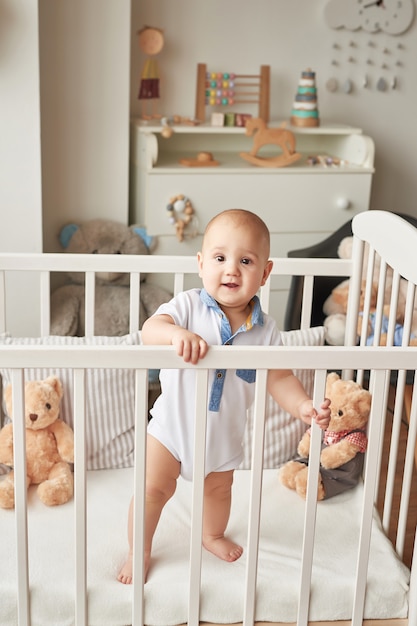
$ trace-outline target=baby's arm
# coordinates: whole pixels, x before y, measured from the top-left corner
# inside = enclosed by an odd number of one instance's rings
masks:
[[[142,328],[142,340],[144,344],[155,345],[172,345],[176,347],[177,354],[183,357],[185,362],[190,362],[194,364],[206,355],[208,348],[207,342],[198,335],[180,326],[176,325],[171,315],[161,314],[152,316],[145,321]]]
[[[291,370],[271,370],[268,375],[268,390],[278,404],[286,411],[308,424],[314,419],[320,428],[325,429],[328,427],[330,419],[330,401],[326,398],[321,405],[319,411],[315,410],[311,399],[306,392],[299,379],[295,376]]]

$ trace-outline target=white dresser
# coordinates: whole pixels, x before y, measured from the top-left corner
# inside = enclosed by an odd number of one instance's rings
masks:
[[[372,178],[374,170],[374,142],[359,129],[341,125],[324,124],[316,128],[296,128],[288,126],[296,135],[296,149],[302,156],[294,165],[281,168],[267,168],[251,165],[240,156],[240,152],[249,152],[254,139],[246,136],[244,128],[182,125],[173,127],[173,135],[167,140],[161,134],[162,126],[133,119],[131,126],[130,221],[147,226],[148,234],[158,236],[157,254],[194,254],[199,248],[203,230],[210,218],[220,211],[229,208],[244,208],[254,211],[264,219],[271,232],[271,256],[287,256],[287,251],[311,245],[323,239],[358,213],[369,208]],[[172,198],[181,194],[187,196],[192,203],[198,223],[198,236],[179,242],[166,208]],[[287,285],[276,283],[271,302],[271,311],[281,325],[285,306]],[[211,153],[219,165],[208,167],[190,167],[179,164],[181,159],[194,159],[202,151]],[[340,164],[310,164],[317,156],[331,158]],[[279,148],[270,146],[258,154],[265,157],[280,153]]]

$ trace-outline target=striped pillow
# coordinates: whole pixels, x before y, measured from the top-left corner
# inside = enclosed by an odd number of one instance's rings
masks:
[[[298,444],[307,427],[305,423],[295,418],[279,407],[269,394],[266,403],[266,415],[264,457],[264,468],[276,468],[295,456]],[[321,326],[307,329],[290,331],[281,333],[283,344],[287,346],[314,346],[324,345],[324,327]],[[243,445],[244,451],[244,458],[240,467],[248,470],[251,466],[253,419],[253,412],[250,408],[248,412],[248,417]],[[314,370],[295,370],[295,374],[301,381],[308,394],[313,394]]]
[[[134,370],[126,369],[88,369],[86,373],[86,431],[87,469],[113,469],[133,466],[134,456]],[[50,336],[42,338],[14,338],[0,335],[0,345],[118,345],[140,345],[140,331],[120,337],[95,336],[90,338],[84,337]],[[73,378],[71,369],[30,368],[25,370],[25,376],[27,380],[43,379],[51,375],[57,375],[63,383],[64,395],[61,404],[60,417],[73,428]],[[0,370],[4,387],[11,382],[11,370]]]

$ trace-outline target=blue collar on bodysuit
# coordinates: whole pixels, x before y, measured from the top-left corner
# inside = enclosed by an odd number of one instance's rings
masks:
[[[239,333],[249,331],[255,325],[263,326],[263,314],[258,296],[254,296],[250,302],[251,311],[245,322],[236,332],[232,334],[230,323],[227,317],[220,307],[215,299],[203,288],[200,293],[200,298],[209,308],[213,308],[220,317],[221,321],[220,330],[222,345],[231,345],[234,339]],[[215,372],[214,381],[211,390],[209,404],[209,411],[219,412],[220,403],[223,390],[226,373],[226,369],[217,369]],[[256,376],[256,370],[243,370],[236,370],[236,375],[249,383],[255,382]]]

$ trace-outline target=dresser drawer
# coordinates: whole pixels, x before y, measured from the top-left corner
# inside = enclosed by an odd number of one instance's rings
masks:
[[[254,174],[192,173],[158,174],[156,168],[148,176],[148,192],[145,217],[148,233],[156,235],[172,234],[172,226],[169,222],[166,207],[172,197],[182,193],[189,197],[195,210],[201,233],[210,218],[222,210],[230,208],[243,208],[254,211],[264,219],[272,232],[333,231],[357,213],[368,209],[371,185],[371,174],[365,173],[281,173],[273,173],[258,171]]]

